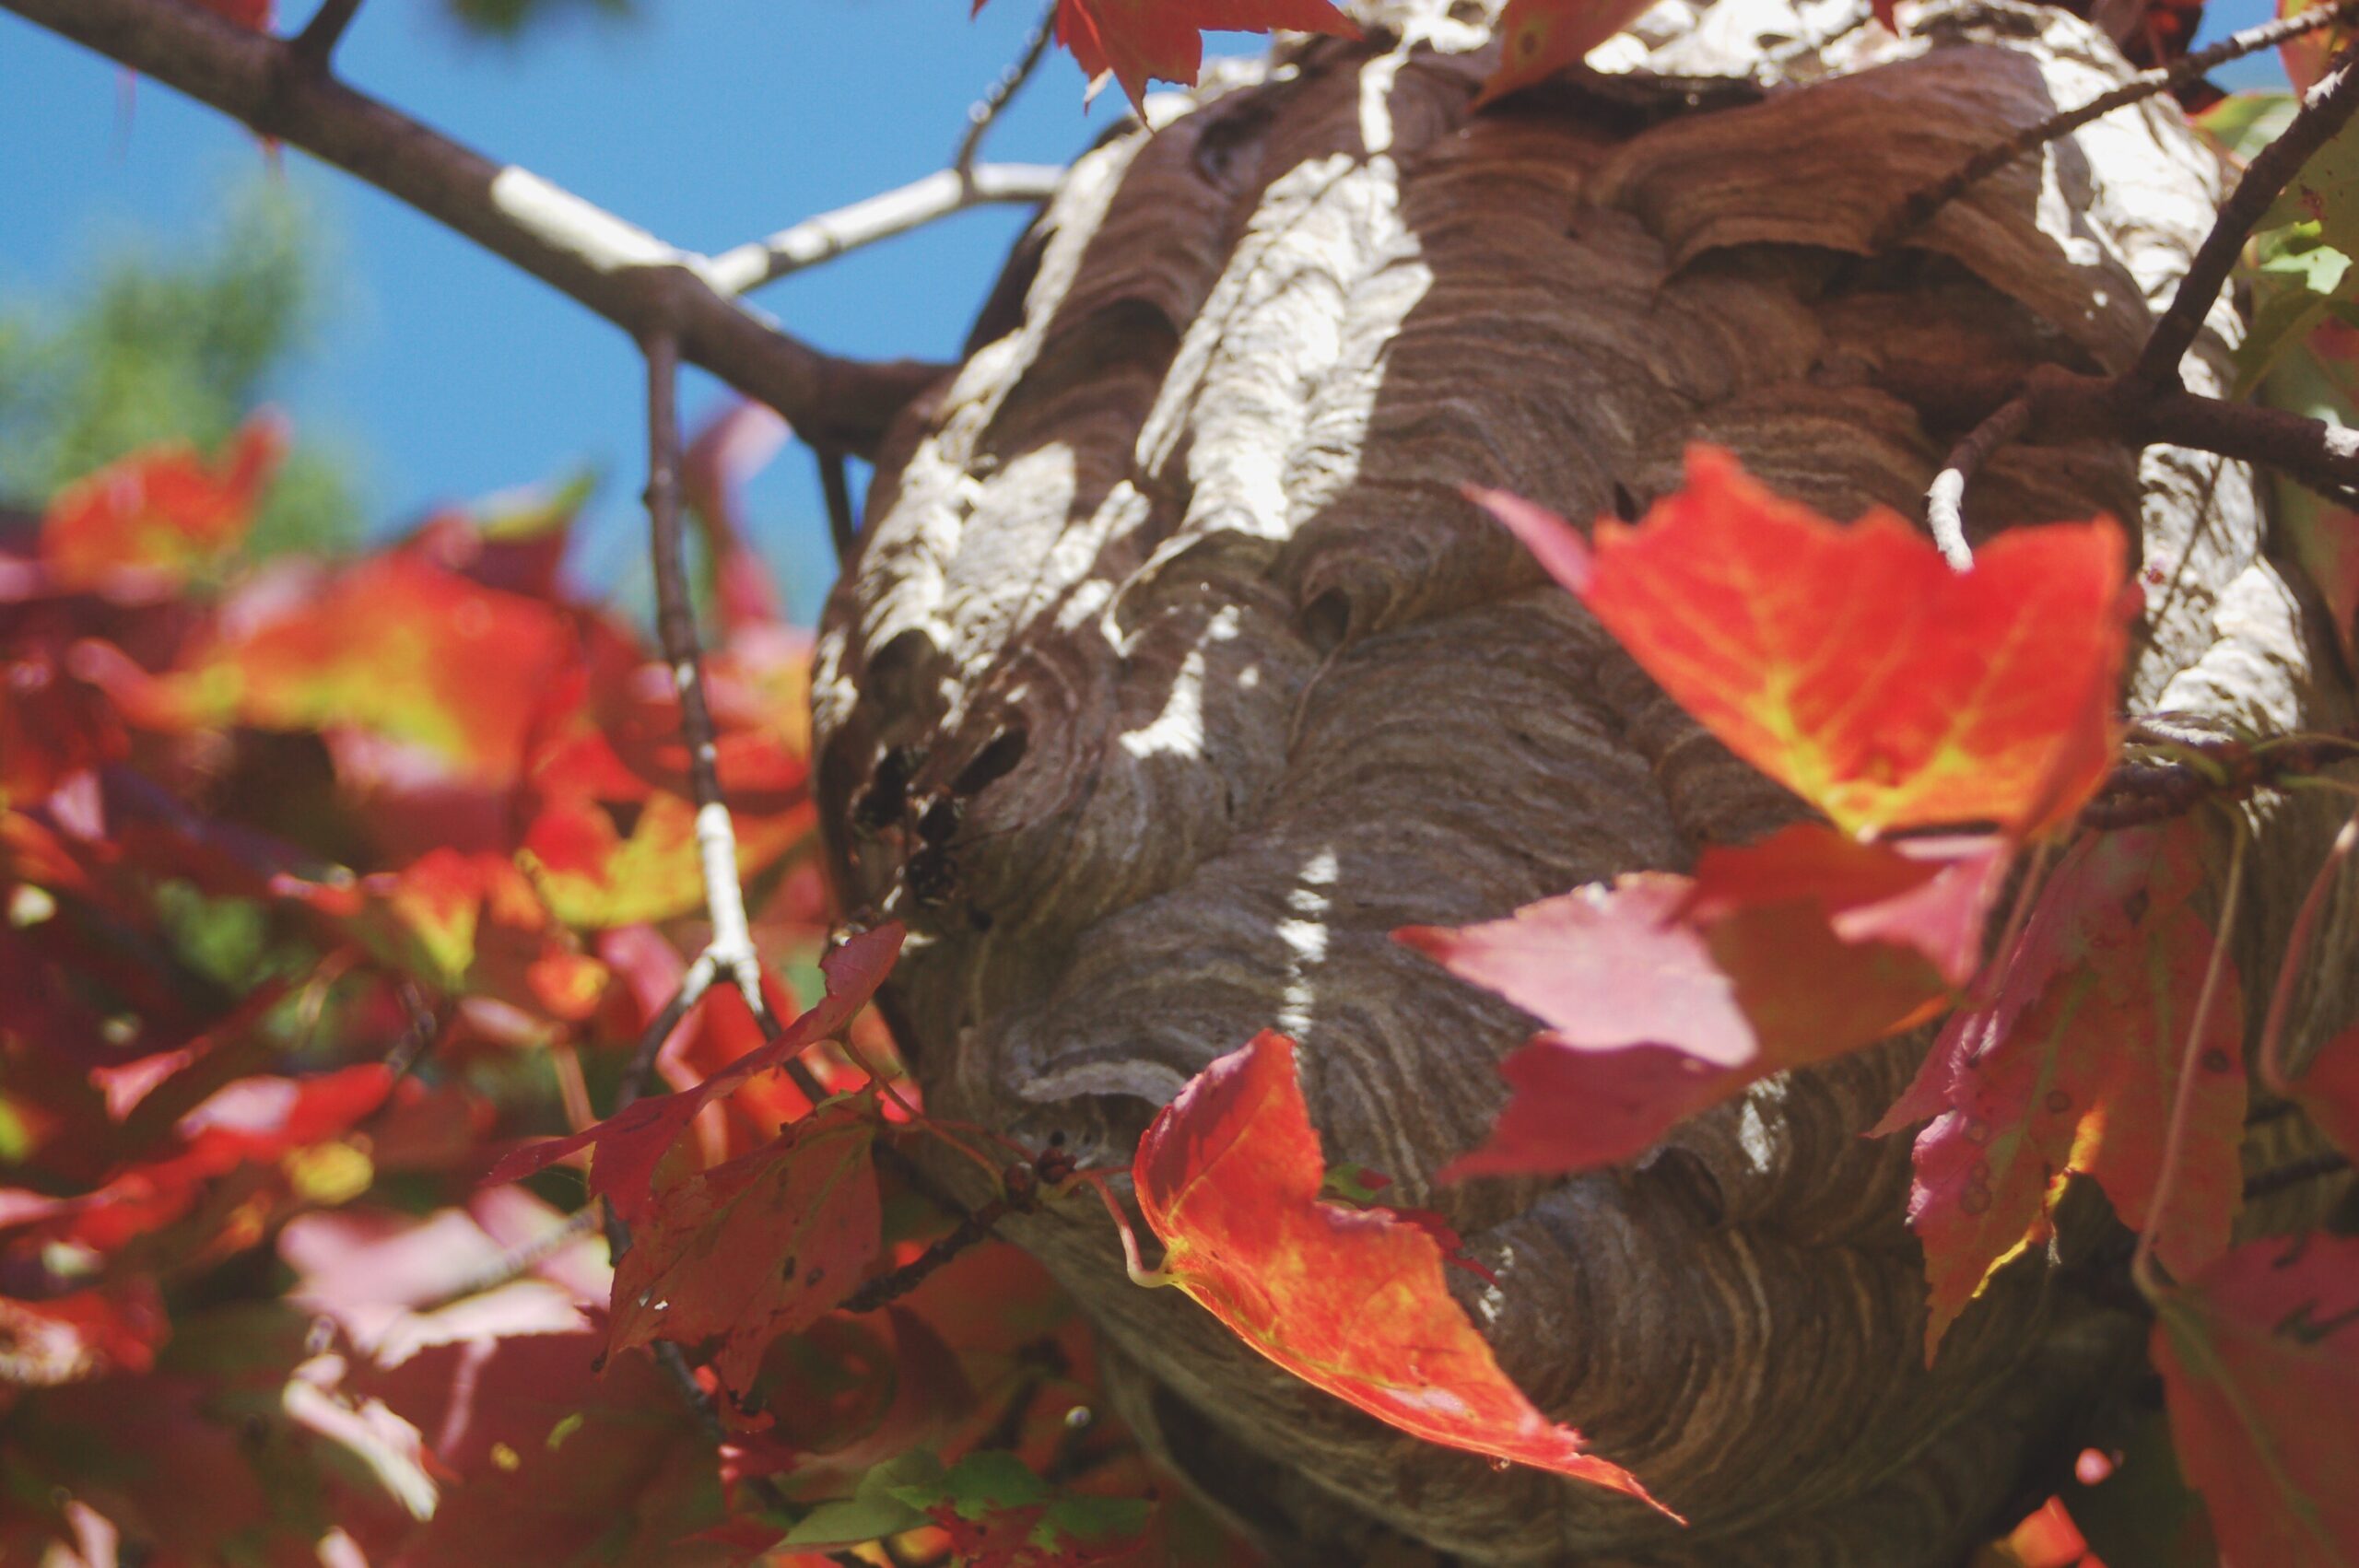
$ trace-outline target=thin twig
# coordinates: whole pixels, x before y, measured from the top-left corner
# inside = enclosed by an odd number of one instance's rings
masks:
[[[2116,765],[2078,819],[2083,826],[2104,832],[2147,825],[2182,815],[2205,802],[2240,800],[2260,790],[2283,790],[2326,768],[2359,758],[2359,739],[2328,733],[2249,740],[2233,736],[2214,738],[2211,744],[2190,740],[2152,755],[2140,751]]]
[[[2309,90],[2288,129],[2254,157],[2214,222],[2125,380],[2158,392],[2180,386],[2180,363],[2193,343],[2210,310],[2242,255],[2246,240],[2281,193],[2297,176],[2309,159],[2344,127],[2359,106],[2359,84],[2354,84],[2353,62],[2359,60],[2359,40],[2341,51],[2327,75]]]
[[[675,995],[649,1024],[641,1036],[626,1068],[613,1113],[618,1115],[642,1096],[651,1085],[661,1047],[709,989],[718,966],[709,953],[700,954],[687,968]]]
[[[495,162],[296,59],[291,43],[239,27],[186,0],[0,0],[0,6],[225,112],[256,131],[336,165],[560,290],[635,335],[668,320],[685,357],[780,412],[798,431],[865,457],[892,418],[943,367],[918,362],[863,363],[823,355],[712,284],[708,259],[676,248],[526,170]]]
[[[525,1276],[563,1250],[597,1232],[604,1220],[600,1207],[586,1207],[569,1214],[536,1236],[505,1249],[488,1264],[470,1274],[456,1285],[415,1310],[425,1314],[500,1288]]]
[[[875,1310],[909,1293],[946,1263],[989,1237],[996,1223],[1015,1207],[1004,1193],[962,1217],[954,1227],[910,1262],[865,1282],[841,1304],[840,1311],[862,1313]]]
[[[676,402],[679,342],[669,329],[658,329],[641,340],[648,371],[650,474],[645,497],[650,521],[657,603],[658,639],[679,701],[691,799],[696,810],[694,832],[711,933],[696,964],[733,977],[757,1018],[766,1016],[758,965],[738,875],[735,834],[719,781],[717,732],[704,686],[701,652],[687,572],[679,483],[681,444]]]
[[[2145,1225],[2142,1228],[2130,1265],[2131,1279],[2151,1300],[2155,1293],[2152,1258],[2155,1240],[2173,1196],[2194,1100],[2194,1085],[2201,1067],[2206,1030],[2226,965],[2226,956],[2238,907],[2249,835],[2241,818],[2234,818],[2231,857],[2211,952],[2190,1019]]]
[[[2327,899],[2343,864],[2359,842],[2359,808],[2355,808],[2334,838],[2299,907],[2290,929],[2257,1052],[2259,1075],[2266,1089],[2283,1098],[2292,1094],[2283,1057],[2283,1041],[2296,984]]]
[[[1927,498],[1927,521],[1935,542],[1951,568],[1961,573],[1972,568],[1972,552],[1966,536],[1963,509],[1966,488],[1972,477],[1998,449],[2020,435],[2027,423],[2031,404],[2020,395],[2001,406],[1957,444],[1930,487]]]
[[[1944,416],[1985,408],[2002,413],[2005,404],[2021,398],[2029,405],[2022,434],[2045,444],[2092,439],[2117,441],[2136,449],[2165,443],[2268,467],[2329,495],[2359,490],[2359,432],[2280,409],[2194,394],[2177,385],[2154,388],[2126,374],[2117,377],[2081,374],[2059,365],[2046,363],[2007,386],[1978,382],[1969,389],[1973,395],[1944,405]],[[1888,380],[1898,395],[1906,395],[1914,381]]]
[[[2350,1170],[2352,1159],[2337,1151],[2325,1151],[2258,1172],[2245,1181],[2242,1193],[2243,1199],[2248,1203],[2306,1183]]]
[[[2215,67],[2318,29],[2341,18],[2359,0],[2335,0],[2330,4],[2243,30],[2165,66],[2148,70],[2083,105],[2048,118],[1977,153],[1957,169],[1911,193],[1870,241],[1872,249],[1880,252],[1912,234],[1951,201],[2007,165],[2108,113],[2196,80]]]
[[[1018,56],[968,111],[968,124],[955,150],[950,166],[963,180],[972,173],[982,141],[998,116],[1034,73],[1054,36],[1060,6],[1052,0],[1045,6]]]
[[[428,1005],[417,986],[405,978],[398,983],[397,993],[408,1020],[408,1026],[383,1059],[393,1080],[397,1082],[411,1074],[441,1038],[449,1017],[444,1008]]]
[[[739,245],[710,258],[703,274],[714,287],[731,295],[742,294],[796,272],[983,204],[1037,204],[1052,196],[1066,170],[1055,165],[988,163],[964,171],[946,168],[902,186],[801,221],[765,239]]]
[[[813,447],[826,506],[830,536],[839,568],[849,567],[857,543],[857,530],[850,491],[844,454],[835,449]]]
[[[361,6],[362,0],[323,0],[311,20],[289,45],[289,55],[311,73],[324,73],[329,67],[333,54]]]

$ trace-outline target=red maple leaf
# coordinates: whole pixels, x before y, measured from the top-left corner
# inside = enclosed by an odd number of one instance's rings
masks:
[[[1579,63],[1593,49],[1625,28],[1648,9],[1654,0],[1508,0],[1493,31],[1501,47],[1500,64],[1484,85],[1476,100],[1477,107],[1543,80]]]
[[[54,1197],[0,1188],[0,1228],[38,1224],[41,1235],[106,1252],[182,1217],[195,1204],[207,1183],[247,1164],[274,1163],[283,1155],[339,1136],[382,1104],[391,1089],[392,1073],[381,1063],[366,1063],[303,1079],[266,1076],[241,1079],[220,1089],[180,1121],[175,1146],[160,1154],[129,1163],[91,1191],[72,1197]]]
[[[354,729],[423,750],[476,785],[501,789],[514,782],[522,767],[528,731],[555,678],[573,659],[579,638],[568,614],[548,603],[483,587],[414,550],[379,556],[325,579],[295,567],[263,575],[230,601],[222,634],[169,683],[185,722],[235,719],[262,728],[297,731]]]
[[[2160,1299],[2151,1351],[2163,1380],[2182,1470],[2206,1500],[2225,1561],[2241,1564],[2329,1565],[2359,1562],[2359,1239],[2317,1234],[2290,1241],[2274,1239],[2241,1246]]]
[[[1501,1064],[1513,1095],[1485,1144],[1446,1168],[1443,1177],[1579,1170],[1639,1154],[1673,1125],[1768,1072],[1825,1059],[1919,1023],[1972,968],[1989,891],[2005,856],[1995,839],[1918,840],[1904,847],[1857,843],[1819,825],[1790,827],[1753,848],[1708,849],[1694,878],[1640,872],[1527,907],[1510,919],[1461,929],[1407,928],[1395,934],[1466,979],[1497,991],[1539,1019],[1547,1030]]]
[[[44,513],[40,539],[42,559],[56,580],[73,586],[98,586],[120,575],[175,588],[238,546],[252,525],[261,493],[285,453],[288,427],[276,415],[264,412],[245,422],[217,462],[207,463],[184,441],[144,449],[76,482],[59,492]]]
[[[852,935],[820,960],[827,992],[817,1004],[782,1029],[777,1037],[688,1090],[640,1100],[621,1113],[579,1133],[521,1149],[503,1158],[485,1178],[491,1183],[521,1179],[584,1147],[596,1148],[589,1179],[593,1193],[611,1197],[623,1219],[635,1224],[649,1215],[654,1200],[651,1187],[656,1167],[672,1143],[703,1106],[762,1071],[772,1070],[813,1045],[840,1034],[882,982],[900,948],[904,928],[891,922]]]
[[[2099,1182],[2126,1224],[2157,1224],[2156,1255],[2182,1278],[2224,1250],[2242,1181],[2238,1154],[2246,1095],[2240,1038],[2242,1008],[2232,965],[2209,1017],[2170,1212],[2149,1214],[2191,1017],[2214,939],[2190,901],[2204,875],[2192,825],[2185,823],[2085,838],[2068,853],[2046,888],[1989,1006],[1954,1013],[1912,1085],[1875,1130],[1887,1135],[1932,1116],[1917,1140],[1909,1223],[1924,1245],[1931,1289],[1928,1352],[1998,1267],[2048,1235],[2049,1211],[2066,1176],[2079,1172]]]
[[[1748,480],[1729,454],[1699,446],[1689,452],[1686,487],[1659,501],[1638,527],[1600,519],[1592,544],[1545,509],[1500,492],[1473,492],[1601,621],[1670,696],[1739,755],[1801,795],[1847,832],[1986,822],[2025,834],[2068,819],[2101,780],[2113,752],[2112,714],[2134,595],[2124,591],[2125,542],[2112,521],[2013,530],[1982,544],[1970,572],[1954,571],[1918,528],[1880,509],[1844,529]]]
[[[722,1342],[712,1363],[726,1387],[749,1391],[763,1352],[772,1340],[809,1326],[850,1293],[880,1247],[880,1210],[871,1149],[881,1122],[866,1100],[833,1103],[792,1127],[769,1146],[682,1179],[659,1196],[616,1268],[611,1347],[616,1352],[661,1339],[692,1346],[715,1338]]]
[[[20,1300],[0,1295],[0,1369],[5,1369],[6,1383],[19,1387],[46,1387],[90,1378],[107,1371],[144,1372],[154,1363],[155,1352],[169,1332],[161,1297],[149,1281],[132,1280],[116,1288],[89,1288],[41,1300]]]
[[[384,962],[420,977],[449,995],[484,995],[558,1021],[581,1020],[595,1009],[607,979],[605,965],[580,952],[556,922],[524,874],[506,856],[472,854],[440,848],[397,872],[379,872],[343,886],[280,879],[276,890],[321,910]]]
[[[2359,1026],[2341,1033],[2320,1047],[2305,1074],[2294,1084],[2294,1092],[2306,1113],[2346,1155],[2359,1160]]]
[[[1140,1209],[1166,1246],[1161,1281],[1177,1284],[1258,1352],[1288,1371],[1395,1426],[1432,1442],[1581,1478],[1652,1504],[1638,1480],[1618,1467],[1588,1454],[1578,1432],[1548,1422],[1501,1371],[1485,1342],[1446,1290],[1441,1248],[1427,1232],[1380,1209],[1355,1210],[1320,1201],[1325,1163],[1295,1074],[1293,1042],[1266,1031],[1244,1047],[1213,1062],[1159,1113],[1139,1143],[1133,1172]]]
[[[1110,71],[1137,108],[1142,106],[1150,77],[1193,86],[1202,64],[1202,32],[1208,30],[1267,31],[1283,29],[1358,38],[1359,29],[1325,0],[1058,0],[1055,21],[1057,41],[1070,50],[1086,75],[1094,78]]]

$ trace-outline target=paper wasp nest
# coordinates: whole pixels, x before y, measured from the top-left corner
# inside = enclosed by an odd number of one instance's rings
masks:
[[[1279,1372],[1179,1293],[1133,1289],[1103,1212],[1085,1204],[1009,1224],[1098,1318],[1127,1414],[1203,1490],[1291,1561],[1356,1562],[1391,1534],[1481,1562],[1926,1565],[1954,1561],[2142,1333],[2028,1262],[1921,1363],[1922,1259],[1902,1223],[1908,1141],[1860,1138],[1904,1083],[1918,1047],[1905,1042],[1758,1087],[1628,1169],[1567,1180],[1432,1188],[1432,1172],[1483,1137],[1504,1093],[1493,1069],[1531,1024],[1388,938],[1400,924],[1470,922],[1627,869],[1687,867],[1702,843],[1750,839],[1799,810],[1689,722],[1457,487],[1504,485],[1577,519],[1637,509],[1677,484],[1684,447],[1718,442],[1772,486],[1843,519],[1877,501],[1914,515],[1942,455],[1978,415],[1961,391],[2041,361],[2120,369],[2209,224],[2223,174],[2166,99],[2115,113],[1980,185],[1887,255],[1865,240],[1901,197],[1985,144],[2094,96],[2128,74],[2111,43],[2063,12],[2002,4],[1921,14],[1907,43],[1871,28],[1787,68],[1816,79],[1753,89],[1550,87],[1473,115],[1469,100],[1492,64],[1480,6],[1408,5],[1372,17],[1368,43],[1315,41],[1084,157],[1011,263],[963,367],[904,419],[868,502],[864,544],[827,614],[817,688],[822,799],[848,904],[894,899],[915,938],[889,989],[892,1014],[933,1108],[1121,1166],[1152,1113],[1210,1060],[1270,1025],[1294,1033],[1328,1156],[1375,1165],[1455,1222],[1500,1283],[1462,1296],[1522,1387],[1693,1521],[1685,1532],[1606,1492],[1418,1444]],[[2263,510],[2243,469],[2168,449],[2014,445],[1976,481],[1970,522],[2142,517],[2150,599],[2127,700],[2283,729],[2343,720],[2341,678],[2304,596],[2262,553]],[[1628,63],[1682,76],[1734,75],[1840,10],[1733,0],[1695,16],[1658,9]],[[2275,942],[2332,818],[2305,812],[2266,824],[2249,953]],[[2189,382],[2213,392],[2237,322],[2224,301]]]

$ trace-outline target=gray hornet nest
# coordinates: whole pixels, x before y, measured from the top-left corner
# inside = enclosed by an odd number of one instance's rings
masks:
[[[861,551],[827,612],[816,686],[822,802],[847,905],[894,904],[914,929],[887,1004],[933,1108],[1121,1166],[1150,1116],[1207,1062],[1270,1025],[1293,1033],[1328,1156],[1375,1165],[1455,1223],[1500,1282],[1461,1297],[1520,1385],[1693,1522],[1686,1530],[1602,1490],[1419,1444],[1279,1372],[1179,1293],[1133,1289],[1095,1204],[1008,1223],[1096,1316],[1124,1412],[1172,1465],[1285,1561],[1351,1562],[1402,1537],[1473,1562],[1906,1567],[1954,1562],[2142,1338],[2139,1324],[2064,1287],[2052,1257],[2014,1268],[1923,1366],[1921,1258],[1902,1221],[1908,1140],[1862,1141],[1922,1049],[1906,1041],[1759,1086],[1620,1172],[1436,1189],[1431,1173],[1483,1138],[1504,1094],[1494,1070],[1531,1022],[1389,939],[1401,924],[1470,922],[1625,870],[1688,867],[1700,845],[1753,838],[1800,810],[1689,721],[1458,486],[1503,485],[1578,519],[1637,508],[1675,485],[1688,443],[1730,447],[1766,484],[1840,519],[1878,502],[1911,514],[1960,427],[1942,388],[2039,363],[2123,368],[2210,222],[2223,172],[2166,99],[2115,113],[1975,188],[1890,255],[1865,240],[1902,196],[1989,142],[2102,92],[2129,73],[2109,41],[2063,12],[1993,3],[1924,14],[1906,43],[1870,29],[1787,66],[1767,92],[1555,86],[1473,114],[1469,100],[1493,62],[1479,6],[1392,5],[1366,41],[1293,44],[1085,156],[1016,253],[962,367],[906,415],[878,470]],[[2270,556],[2253,476],[2201,453],[2016,444],[1976,481],[1969,530],[2107,512],[2142,521],[2149,601],[2124,701],[2282,729],[2345,722],[2349,691],[2304,587]],[[1741,73],[1810,24],[1777,0],[1730,0],[1700,14],[1663,6],[1619,49],[1629,65],[1690,76]],[[2333,818],[2331,806],[2261,812],[2245,973],[2262,976]],[[2304,1040],[2351,1009],[2347,897],[2304,1003]],[[2187,374],[2216,392],[2238,322],[2224,301]]]

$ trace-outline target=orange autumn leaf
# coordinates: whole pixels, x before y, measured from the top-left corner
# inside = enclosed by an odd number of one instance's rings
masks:
[[[1670,695],[1739,755],[1801,795],[1848,833],[1984,821],[2025,833],[2065,820],[2100,782],[2112,753],[2112,713],[2134,600],[2124,591],[2125,540],[2112,521],[2012,530],[1982,544],[1971,571],[1954,572],[1919,529],[1881,509],[1843,528],[1747,479],[1729,454],[1700,446],[1689,453],[1686,488],[1659,501],[1637,527],[1600,519],[1592,544],[1544,509],[1496,492],[1474,493],[1590,610]]]
[[[2239,988],[2231,964],[2209,1016],[2169,1211],[2150,1212],[2194,1007],[2212,943],[2212,931],[2190,903],[2205,874],[2188,822],[2083,839],[2060,863],[2009,962],[1991,1005],[1954,1014],[1912,1086],[1874,1131],[1885,1135],[1932,1116],[1916,1141],[1908,1223],[1924,1246],[1930,1296],[1928,1352],[2001,1266],[2049,1235],[2051,1209],[2068,1174],[2097,1181],[2127,1225],[2156,1225],[2156,1256],[2182,1278],[2224,1251],[2243,1183],[2238,1153],[2246,1100]]]
[[[1476,100],[1477,107],[1534,84],[1580,62],[1592,50],[1625,29],[1649,8],[1654,0],[1508,0],[1494,30],[1502,47],[1501,64],[1484,85]]]
[[[651,1213],[657,1199],[652,1182],[667,1150],[704,1106],[732,1093],[757,1074],[773,1071],[820,1041],[841,1035],[874,995],[899,953],[904,931],[898,923],[889,923],[849,936],[820,959],[827,993],[819,1001],[760,1047],[686,1090],[639,1099],[623,1111],[580,1132],[511,1152],[496,1164],[485,1179],[492,1183],[517,1181],[582,1148],[595,1149],[589,1185],[593,1195],[611,1197],[621,1218],[635,1225]]]
[[[299,730],[338,726],[364,731],[435,754],[471,781],[489,788],[512,784],[522,764],[529,728],[557,673],[573,654],[578,638],[566,612],[543,601],[485,587],[412,551],[376,556],[323,581],[266,576],[230,606],[222,638],[168,684],[186,719],[240,720],[261,728]]]
[[[578,950],[518,866],[501,855],[439,848],[400,871],[375,873],[346,885],[285,882],[279,889],[341,922],[346,933],[384,962],[417,975],[448,995],[486,995],[556,1021],[579,1021],[595,1010],[608,979],[605,965]]]
[[[1359,29],[1325,0],[1058,0],[1055,20],[1057,41],[1071,52],[1086,75],[1093,78],[1110,72],[1135,106],[1142,106],[1149,78],[1195,85],[1201,66],[1203,31],[1293,29],[1357,39]]]
[[[1574,1476],[1653,1504],[1635,1477],[1588,1453],[1577,1431],[1547,1422],[1498,1367],[1488,1346],[1446,1290],[1441,1247],[1428,1232],[1379,1208],[1354,1209],[1320,1201],[1326,1165],[1295,1073],[1293,1041],[1266,1031],[1244,1047],[1215,1061],[1158,1114],[1139,1144],[1133,1173],[1140,1208],[1167,1249],[1160,1271],[1262,1354],[1301,1378],[1396,1427],[1438,1444]]]
[[[552,683],[526,753],[520,860],[559,919],[581,928],[611,928],[666,919],[700,907],[704,895],[677,699],[668,669],[653,662],[619,668],[586,661]],[[707,666],[707,690],[717,729],[715,758],[720,784],[732,808],[740,875],[762,873],[813,832],[816,817],[808,792],[808,647],[804,638],[769,627],[743,629]]]
[[[163,585],[177,586],[215,565],[242,542],[253,521],[260,496],[285,453],[288,429],[280,418],[265,412],[246,421],[216,461],[207,462],[184,442],[167,443],[134,453],[65,487],[53,500],[42,519],[40,547],[43,562],[59,582],[76,587],[94,586],[117,574],[135,573]]]

